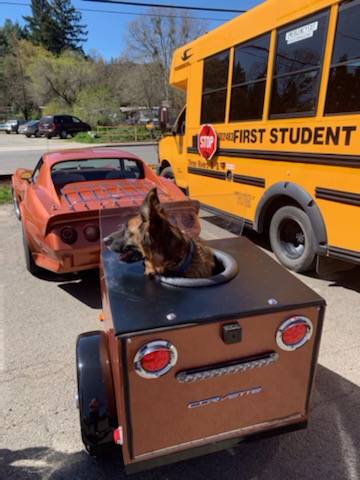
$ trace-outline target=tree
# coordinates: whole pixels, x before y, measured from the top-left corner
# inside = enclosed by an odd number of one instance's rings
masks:
[[[57,51],[54,53],[59,53],[65,50],[70,50],[83,52],[82,49],[81,44],[86,41],[88,32],[83,24],[81,24],[81,15],[71,3],[71,0],[52,0],[52,11],[53,19],[55,23],[57,32]]]
[[[136,20],[130,23],[128,35],[128,53],[130,57],[136,61],[157,66],[159,73],[160,83],[159,87],[163,96],[163,100],[174,100],[174,95],[169,86],[169,77],[172,59],[175,49],[197,37],[205,32],[207,24],[202,21],[195,20],[189,17],[187,13],[180,12],[164,8],[153,8],[149,10],[149,15]]]
[[[31,5],[32,15],[23,17],[26,23],[26,30],[30,39],[34,44],[42,46],[54,54],[59,54],[66,50],[69,50],[82,52],[81,44],[86,41],[87,33],[85,27],[81,22],[81,15],[71,3],[71,0],[32,0]]]
[[[60,55],[56,56],[45,50],[41,50],[29,67],[28,72],[33,84],[38,103],[43,105],[54,99],[61,100],[68,108],[72,108],[80,91],[89,85],[94,84],[95,78],[95,66],[93,62],[85,58],[80,54],[76,52],[66,51]]]
[[[7,87],[6,92],[8,102],[17,110],[21,111],[25,119],[29,119],[31,115],[36,108],[34,101],[33,86],[30,78],[27,72],[29,65],[36,54],[36,47],[31,43],[25,40],[19,40],[14,36],[11,45],[11,52],[4,57],[4,82]]]
[[[31,0],[31,15],[23,17],[26,23],[25,28],[29,39],[36,45],[40,45],[52,51],[56,42],[56,33],[57,35],[56,25],[53,18],[50,5],[47,0]]]

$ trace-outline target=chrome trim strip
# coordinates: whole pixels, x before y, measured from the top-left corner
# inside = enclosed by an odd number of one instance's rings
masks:
[[[265,367],[275,363],[279,358],[279,354],[274,352],[270,354],[265,355],[261,358],[239,360],[239,362],[234,364],[212,367],[206,370],[196,371],[185,371],[179,372],[176,376],[177,381],[181,383],[192,383],[207,380],[226,375],[242,373],[252,369]]]

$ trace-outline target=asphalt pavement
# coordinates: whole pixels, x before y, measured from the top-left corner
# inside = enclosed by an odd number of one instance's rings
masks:
[[[47,138],[28,138],[22,135],[0,133],[0,175],[8,175],[13,173],[18,168],[24,168],[33,169],[37,162],[45,152],[53,150],[90,147],[96,146],[96,144],[89,144],[89,145],[68,140],[63,140],[56,138],[48,140]],[[118,148],[134,153],[145,160],[148,164],[156,164],[158,157],[158,152],[156,144],[149,142],[144,143],[118,144]]]
[[[21,228],[10,206],[0,207],[0,387],[0,480],[119,480],[125,477],[119,452],[116,448],[105,460],[97,461],[84,452],[80,437],[78,415],[74,400],[76,388],[75,363],[75,341],[79,333],[103,328],[98,320],[101,304],[97,272],[89,272],[79,277],[67,276],[60,279],[50,275],[42,279],[32,277],[25,269],[21,241]],[[324,480],[358,480],[360,476],[360,373],[359,362],[360,340],[360,268],[356,268],[325,279],[310,276],[298,275],[302,280],[325,298],[328,303],[310,424],[307,430],[244,444],[235,449],[152,470],[130,477],[135,480]],[[229,233],[203,219],[203,238],[229,237]],[[252,240],[258,243],[261,239],[251,236]]]

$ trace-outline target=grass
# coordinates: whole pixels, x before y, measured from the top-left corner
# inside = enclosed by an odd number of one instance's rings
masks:
[[[11,187],[7,185],[0,185],[0,205],[7,204],[12,202],[12,196]]]
[[[128,127],[110,128],[108,129],[99,127],[95,135],[84,132],[77,134],[73,139],[75,142],[92,144],[93,143],[116,143],[149,141],[157,139],[160,137],[160,132],[156,130],[153,132],[154,138],[152,138],[151,134],[144,126],[137,126],[136,129],[130,126]]]

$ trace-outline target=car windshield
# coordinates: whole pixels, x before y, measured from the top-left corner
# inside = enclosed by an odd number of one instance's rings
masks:
[[[52,178],[54,185],[58,188],[62,188],[66,185],[72,183],[86,181],[111,180],[134,179],[140,179],[144,178],[144,170],[141,162],[134,159],[122,158],[98,158],[94,159],[87,159],[73,160],[56,163],[52,168]]]

